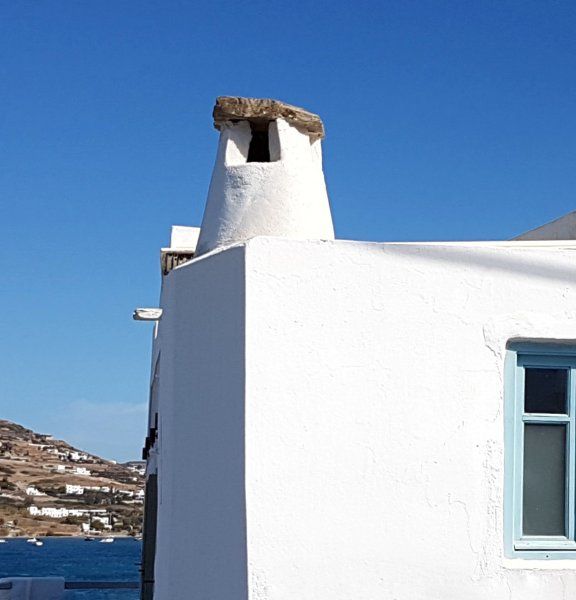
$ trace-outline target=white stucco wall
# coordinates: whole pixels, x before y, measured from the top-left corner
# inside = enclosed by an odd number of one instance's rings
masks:
[[[373,600],[380,597],[389,600],[561,600],[576,594],[576,562],[511,561],[503,556],[503,373],[505,344],[512,337],[576,340],[576,246],[559,248],[546,244],[382,244],[300,241],[258,237],[243,245],[197,259],[172,271],[164,280],[161,318],[154,352],[161,350],[159,487],[160,491],[155,600],[202,598],[214,600]]]
[[[163,279],[162,304],[164,310],[155,341],[154,356],[160,355],[157,402],[159,413],[159,451],[157,459],[159,493],[157,543],[155,567],[155,598],[170,600],[222,598],[243,600],[247,597],[244,474],[244,249],[239,247],[214,256],[208,256],[174,269]]]
[[[246,491],[250,598],[256,600],[351,600],[359,600],[564,599],[576,595],[576,562],[539,565],[531,561],[510,561],[503,558],[503,369],[506,341],[515,337],[576,339],[576,249],[487,244],[408,245],[331,242],[298,242],[262,238],[249,241],[247,253],[247,298]]]

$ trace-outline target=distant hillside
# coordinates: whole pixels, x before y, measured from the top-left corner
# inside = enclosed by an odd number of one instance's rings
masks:
[[[54,439],[51,435],[38,433],[6,420],[0,420],[0,536],[33,535],[73,535],[110,533],[138,535],[141,531],[144,477],[144,463],[140,461],[118,464],[80,450],[61,440]]]

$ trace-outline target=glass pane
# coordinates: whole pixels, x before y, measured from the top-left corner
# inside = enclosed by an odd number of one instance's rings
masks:
[[[523,535],[565,535],[565,487],[566,453],[566,425],[526,424],[524,428],[524,467],[523,490]]]
[[[565,414],[567,410],[566,406],[568,373],[567,369],[525,368],[525,412],[530,413],[542,413]]]

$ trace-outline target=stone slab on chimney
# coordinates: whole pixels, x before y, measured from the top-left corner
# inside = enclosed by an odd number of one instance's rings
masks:
[[[313,138],[324,138],[325,134],[323,123],[319,116],[303,109],[277,100],[269,99],[221,96],[217,98],[213,111],[214,127],[220,131],[227,121],[246,120],[253,122],[271,121],[281,118]]]

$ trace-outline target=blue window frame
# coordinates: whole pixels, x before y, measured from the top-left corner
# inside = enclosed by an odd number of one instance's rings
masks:
[[[507,556],[516,558],[557,559],[576,558],[576,349],[538,344],[513,345],[508,351],[506,361],[505,402],[505,474],[505,548]]]

